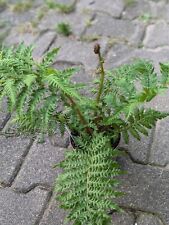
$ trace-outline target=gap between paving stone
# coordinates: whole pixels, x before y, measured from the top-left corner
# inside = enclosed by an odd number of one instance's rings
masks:
[[[57,37],[56,33],[51,31],[43,32],[43,35],[40,35],[36,42],[35,43],[36,47],[33,52],[33,57],[38,60],[40,60],[40,59],[43,55],[44,54],[47,52],[55,41]]]
[[[83,33],[85,29],[87,22],[90,23],[92,19],[93,15],[91,14],[81,14],[77,11],[78,12],[71,14],[73,13],[67,14],[59,13],[54,10],[50,10],[41,21],[38,26],[38,28],[41,32],[42,31],[46,30],[55,31],[55,33],[59,33],[57,31],[57,25],[60,23],[69,23],[73,33],[70,35],[76,38],[80,37]],[[61,35],[60,35],[58,36],[63,36]]]
[[[40,35],[31,33],[28,32],[22,33],[18,31],[16,27],[12,28],[9,34],[6,39],[5,38],[4,44],[8,46],[13,45],[17,45],[22,42],[26,43],[24,44],[26,45],[30,45],[37,41],[38,40],[38,36]]]
[[[20,165],[19,163],[15,169],[15,173],[14,171],[12,178],[11,176],[10,186],[11,186],[15,179],[17,175],[21,169],[24,162],[25,161],[31,147],[33,145],[34,139],[31,139],[29,145],[27,146],[25,151],[23,155],[22,156],[21,160],[20,161]]]
[[[53,195],[44,214],[40,223],[40,225],[63,225],[63,222],[67,214],[67,212],[60,208],[59,209],[59,205],[58,201],[55,200],[55,195]],[[123,213],[115,213],[112,215],[112,219],[113,225],[132,225],[134,222],[134,216],[132,212],[128,211],[124,211]],[[72,224],[71,222],[68,224]]]
[[[12,186],[15,189],[21,191],[26,192],[33,188],[35,186],[39,185],[43,185],[48,188],[52,188],[56,177],[59,173],[61,171],[53,168],[55,164],[60,162],[64,157],[64,152],[66,149],[58,147],[52,146],[49,140],[47,139],[46,138],[46,142],[42,144],[38,144],[36,140],[31,148],[27,157]]]
[[[106,14],[115,18],[120,18],[124,8],[124,4],[122,0],[106,0],[103,4],[103,1],[101,0],[94,0],[96,1],[88,0],[80,0],[77,5],[77,9],[82,12],[83,11],[84,11],[101,12]]]
[[[162,220],[165,224],[169,223],[169,213],[168,215],[169,207],[169,198],[168,194],[169,184],[169,172],[162,169],[150,166],[140,165],[132,162],[129,158],[125,157],[118,160],[123,170],[127,171],[127,174],[121,176],[120,181],[120,185],[119,187],[121,191],[125,193],[124,197],[116,199],[119,205],[123,207],[123,208],[127,208],[139,211],[143,211],[158,215]]]
[[[144,46],[150,48],[155,48],[160,47],[166,45],[166,46],[168,45],[169,33],[169,26],[166,22],[162,21],[159,21],[155,24],[149,25],[146,30],[146,34],[144,39],[143,42]]]
[[[153,129],[149,131],[149,136],[147,136],[141,135],[141,141],[139,141],[131,136],[128,144],[125,144],[125,143],[122,137],[121,138],[119,145],[119,148],[125,150],[133,162],[145,165],[147,165],[149,161],[148,161],[149,159],[150,151],[152,143],[154,133]]]
[[[145,27],[145,25],[138,21],[132,21],[132,22],[127,20],[115,19],[109,16],[104,15],[100,14],[97,14],[97,15],[91,26],[86,29],[85,35],[97,35],[110,37],[118,39],[122,39],[126,40],[130,43],[137,46],[138,45],[140,44],[140,38],[143,34]],[[106,23],[106,27],[105,25]]]
[[[5,127],[7,123],[10,119],[11,118],[11,114],[9,113],[8,113],[1,123],[0,126],[0,131],[2,131],[4,127]]]
[[[61,48],[56,58],[55,62],[59,61],[70,62],[70,61],[73,63],[84,65],[84,66],[86,73],[90,74],[91,76],[94,72],[95,73],[98,63],[98,59],[93,50],[94,48],[94,44],[97,42],[89,43],[75,40],[70,38],[58,37],[57,39],[51,47],[51,49],[52,49],[56,47],[60,47],[61,45]],[[106,48],[107,44],[107,38],[103,38],[105,39],[100,40],[100,44],[102,48],[101,47],[102,52],[104,52]]]
[[[5,225],[11,225],[15,224],[24,225],[35,225],[40,220],[41,216],[44,212],[46,205],[48,202],[50,198],[50,194],[48,191],[37,188],[26,194],[16,193],[10,188],[0,188],[0,206],[1,204],[0,213],[0,224]]]
[[[148,213],[140,213],[137,217],[136,223],[138,224],[136,225],[165,225],[157,215],[153,215]]]
[[[19,137],[9,137],[7,138],[3,136],[0,136],[1,143],[0,152],[1,157],[0,158],[1,163],[0,164],[0,183],[4,184],[6,186],[10,186],[14,180],[17,174],[20,169],[25,158],[28,153],[30,148],[32,144],[32,140],[27,138]]]
[[[162,218],[158,213],[153,213],[155,212],[141,210],[136,208],[133,208],[121,206],[120,207],[125,210],[130,211],[134,214],[135,220],[134,225],[136,224],[139,225],[169,225],[165,223]],[[142,224],[138,223],[139,217],[141,216],[142,218],[142,216],[146,217],[150,217],[151,220],[159,221],[161,223],[155,224],[154,223],[152,224],[147,223],[145,224],[146,223]]]

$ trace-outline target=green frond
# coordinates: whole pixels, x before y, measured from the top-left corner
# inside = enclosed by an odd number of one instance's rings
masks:
[[[55,58],[57,55],[60,49],[61,48],[55,48],[51,50],[52,51],[47,52],[45,56],[44,55],[43,60],[42,63],[43,61],[43,66],[49,66],[54,62]]]
[[[0,100],[6,97],[8,98],[8,109],[11,111],[16,111],[16,120],[18,127],[23,128],[23,132],[43,132],[51,133],[56,131],[56,126],[60,126],[62,134],[63,134],[65,124],[61,126],[60,119],[62,118],[62,122],[68,121],[63,120],[64,116],[57,112],[57,109],[61,102],[62,97],[67,95],[67,102],[66,99],[63,108],[67,107],[67,103],[70,97],[80,102],[84,101],[78,92],[78,90],[83,88],[84,84],[72,84],[70,77],[77,72],[77,68],[70,68],[62,70],[58,70],[51,67],[52,64],[59,50],[59,48],[54,49],[45,55],[40,63],[35,61],[32,56],[33,46],[28,47],[21,43],[17,48],[12,47],[10,48],[3,47],[0,53]]]
[[[161,82],[162,86],[167,86],[169,81],[169,63],[160,63],[160,71],[162,76],[161,77]]]
[[[3,98],[3,97],[7,97],[9,101],[8,102],[10,103],[10,107],[7,108],[11,111],[12,111],[16,102],[16,96],[15,81],[12,79],[8,79],[5,83],[3,87],[3,90],[0,95],[0,100],[4,99]]]
[[[124,65],[111,71],[107,72],[105,80],[105,85],[103,94],[102,98],[107,107],[113,113],[110,117],[109,121],[123,117],[125,114],[126,119],[134,113],[135,109],[148,102],[152,100],[154,97],[163,92],[168,84],[169,77],[168,68],[168,64],[160,64],[161,68],[161,73],[160,77],[156,72],[155,74],[154,67],[151,62],[144,60],[138,60],[133,63],[128,65]],[[134,135],[138,137],[137,133]]]
[[[118,183],[115,177],[120,174],[120,170],[119,166],[116,161],[112,160],[114,150],[110,147],[109,138],[105,137],[101,134],[96,134],[89,142],[85,143],[81,142],[81,148],[74,150],[68,152],[65,157],[65,160],[60,163],[60,167],[65,171],[61,174],[56,181],[56,186],[55,190],[61,195],[58,198],[61,203],[62,207],[69,210],[69,214],[68,218],[76,224],[89,225],[89,224],[96,225],[108,224],[110,222],[110,218],[107,214],[109,210],[119,210],[118,206],[114,203],[112,199],[122,194],[115,190]]]
[[[22,81],[25,85],[29,87],[36,81],[37,77],[35,74],[29,74],[25,76]]]
[[[45,82],[43,83],[48,83],[49,85],[50,86],[51,86],[58,89],[59,90],[63,93],[67,95],[76,98],[74,99],[82,100],[82,97],[78,94],[76,89],[76,85],[74,85],[69,82],[65,79],[64,78],[60,72],[59,71],[55,71],[55,72],[51,74],[46,76],[43,81]]]
[[[111,147],[111,140],[117,140],[122,135],[127,144],[131,136],[139,140],[141,139],[142,135],[148,135],[148,130],[154,126],[158,120],[167,117],[169,113],[160,112],[153,109],[146,109],[146,103],[165,90],[169,83],[169,63],[160,63],[161,74],[157,75],[151,62],[143,60],[139,60],[131,64],[122,66],[111,71],[106,72],[103,87],[99,101],[92,97],[82,95],[79,91],[84,88],[88,89],[89,87],[83,84],[75,84],[71,79],[73,75],[77,72],[77,68],[70,68],[61,70],[51,67],[60,48],[54,49],[46,54],[40,62],[35,61],[32,56],[33,46],[27,47],[22,43],[17,47],[13,47],[9,48],[3,47],[0,53],[0,102],[7,99],[7,107],[10,112],[14,112],[13,120],[20,133],[29,133],[34,134],[38,133],[52,135],[59,127],[61,135],[65,133],[65,128],[73,132],[82,135],[74,140],[78,149],[66,152],[65,159],[58,165],[63,169],[63,173],[59,176],[56,182],[56,189],[61,206],[69,212],[68,219],[74,222],[74,225],[105,225],[110,224],[110,218],[108,214],[109,210],[119,210],[118,205],[114,203],[113,199],[121,195],[118,191],[118,181],[115,177],[122,174],[116,159],[119,154],[118,150]],[[98,81],[95,80],[93,94],[98,93]],[[51,2],[57,8],[66,8],[56,3]]]
[[[169,113],[165,113],[157,111],[153,109],[145,109],[141,108],[143,109],[137,109],[137,112],[136,112],[128,118],[128,121],[124,122],[121,126],[119,130],[119,132],[122,132],[123,137],[126,143],[128,143],[129,139],[129,133],[135,138],[139,140],[141,139],[141,137],[140,135],[142,134],[147,136],[148,134],[148,129],[150,129],[155,125],[157,121],[166,117],[169,116]]]

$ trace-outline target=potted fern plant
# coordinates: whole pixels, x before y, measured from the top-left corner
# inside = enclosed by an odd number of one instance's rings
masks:
[[[9,112],[14,114],[13,122],[17,124],[18,132],[34,134],[40,133],[51,135],[56,132],[56,130],[59,126],[61,134],[64,134],[65,129],[69,129],[71,133],[71,140],[74,146],[74,149],[66,151],[65,158],[58,166],[64,170],[57,179],[56,184],[57,197],[64,209],[68,210],[68,220],[73,221],[75,225],[102,225],[109,224],[110,220],[109,211],[120,210],[113,199],[122,194],[116,190],[118,183],[117,176],[122,173],[116,159],[120,152],[116,149],[121,136],[127,144],[130,136],[140,140],[140,134],[148,135],[148,129],[152,128],[157,120],[167,117],[168,113],[160,112],[150,108],[144,107],[146,103],[151,101],[155,96],[167,88],[169,77],[169,64],[160,64],[161,72],[159,77],[155,72],[152,63],[148,61],[139,60],[131,64],[125,65],[110,71],[105,71],[104,66],[104,61],[101,53],[99,44],[95,44],[94,51],[98,57],[100,68],[100,76],[93,83],[93,88],[91,91],[91,97],[80,94],[80,90],[88,87],[84,84],[74,84],[71,80],[71,76],[76,72],[76,68],[71,68],[60,70],[53,68],[52,64],[59,49],[54,49],[46,54],[43,58],[41,62],[36,62],[32,56],[32,47],[27,47],[21,44],[16,48],[3,48],[0,53],[0,99],[6,98]]]

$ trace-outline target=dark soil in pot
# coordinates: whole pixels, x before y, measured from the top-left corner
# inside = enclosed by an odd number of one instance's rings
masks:
[[[73,148],[77,148],[77,146],[75,142],[75,138],[79,136],[79,133],[77,132],[71,132],[70,138],[70,142]],[[116,139],[112,138],[111,141],[111,145],[114,150],[119,144],[121,138],[121,134],[119,133],[117,138]]]

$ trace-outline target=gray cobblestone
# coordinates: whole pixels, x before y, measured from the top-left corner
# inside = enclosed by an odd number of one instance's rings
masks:
[[[5,112],[1,111],[0,112],[0,129],[1,131],[1,126],[5,118],[6,114]]]
[[[106,62],[105,64],[106,68],[110,69],[121,65],[127,63],[129,63],[136,59],[140,58],[150,60],[152,60],[155,67],[158,72],[159,69],[159,62],[167,62],[169,57],[167,56],[169,56],[168,51],[169,53],[169,48],[167,47],[163,47],[155,49],[147,49],[143,48],[137,49],[133,48],[133,47],[120,44],[116,45],[109,51],[107,56],[106,58]]]
[[[148,102],[148,106],[153,108],[157,110],[163,111],[164,112],[168,112],[169,110],[169,106],[168,102],[169,96],[169,90],[165,90],[167,91],[163,91],[165,92],[157,96],[153,99],[152,100],[149,104]]]
[[[36,141],[30,150],[26,160],[25,161],[13,184],[13,188],[20,190],[28,190],[38,184],[43,184],[47,186],[52,186],[58,173],[57,169],[53,169],[53,166],[60,161],[63,157],[64,153],[64,149],[62,148],[54,147],[54,146],[50,144],[49,140],[46,140],[46,142],[42,144],[38,144]]]
[[[139,141],[136,139],[132,137],[130,139],[129,144],[125,144],[122,138],[119,147],[122,148],[126,149],[129,153],[134,161],[144,163],[144,164],[148,163],[148,159],[149,157],[150,151],[152,140],[152,131],[150,131],[148,137],[142,135],[141,140],[142,141]]]
[[[125,211],[122,213],[114,213],[112,216],[112,225],[133,225],[134,223],[134,215],[130,212],[125,212]]]
[[[73,63],[77,65],[83,65],[87,73],[92,74],[94,73],[98,64],[98,60],[96,55],[95,55],[93,51],[94,43],[88,43],[72,39],[62,38],[58,38],[55,42],[51,47],[52,48],[61,46],[61,48],[58,55],[57,54],[56,62],[66,62]],[[100,41],[102,48],[103,53],[106,47],[107,39],[104,39]]]
[[[26,138],[17,137],[7,138],[0,136],[0,183],[9,184],[13,179],[18,171],[18,167],[19,168],[25,154],[27,153],[29,145],[30,145],[30,139]]]
[[[125,3],[126,1],[126,6],[124,11],[123,14],[123,18],[132,20],[136,18],[145,14],[145,13],[150,14],[151,14],[151,10],[149,2],[151,1],[141,0],[142,1],[138,0],[130,1],[124,0]]]
[[[169,25],[163,21],[161,21],[156,24],[150,25],[149,25],[147,29],[145,38],[143,42],[144,46],[150,48],[154,48],[164,46],[164,45],[168,46],[169,32]]]
[[[4,100],[0,107],[0,131],[2,129],[1,126],[6,116],[6,104]]]
[[[54,30],[57,34],[57,25],[60,23],[68,23],[70,26],[72,31],[72,35],[80,36],[84,30],[88,22],[92,17],[92,15],[83,13],[82,14],[78,13],[74,14],[67,14],[57,13],[56,11],[50,10],[41,21],[38,26],[38,29],[42,31],[45,30]]]
[[[18,44],[22,42],[23,42],[27,45],[29,45],[33,44],[36,39],[37,39],[38,35],[36,33],[28,32],[23,32],[19,31],[19,29],[15,27],[16,28],[13,28],[5,40],[5,44],[7,45],[11,45]]]
[[[54,32],[47,32],[45,33],[41,36],[39,38],[35,43],[36,47],[34,50],[33,54],[34,58],[38,58],[37,59],[41,58],[44,53],[48,50],[49,50],[51,44],[55,41],[56,37],[56,33]]]
[[[13,12],[8,7],[7,9],[0,13],[0,20],[4,20],[5,19],[6,21],[14,26],[18,26],[18,25],[20,26],[28,22],[29,21],[31,21],[34,16],[34,10],[30,10],[23,13],[19,13]]]
[[[74,63],[66,62],[59,61],[61,62],[58,62],[54,63],[54,67],[58,69],[65,69],[70,67],[74,67],[79,69],[78,70],[75,74],[72,75],[72,81],[76,83],[82,83],[80,82],[87,83],[88,83],[89,86],[92,79],[93,81],[95,74],[90,74],[86,72],[84,67],[85,66]]]
[[[77,6],[81,11],[82,12],[86,10],[90,10],[96,12],[101,11],[99,12],[104,12],[111,15],[112,16],[118,18],[120,17],[122,12],[124,8],[124,2],[121,0],[113,0],[115,1],[108,0],[103,3],[103,1],[101,0],[91,1],[93,0],[80,0]]]
[[[6,188],[4,189],[0,189],[0,206],[1,204],[0,211],[0,224],[3,225],[31,225],[36,224],[37,220],[39,216],[42,212],[47,200],[48,200],[48,193],[47,191],[36,188],[30,192],[26,194],[21,194],[13,192],[10,188]]]
[[[167,164],[169,164],[169,139],[168,141],[169,133],[169,119],[163,119],[165,120],[158,121],[156,126],[156,130],[154,138],[154,140],[151,151],[150,159],[150,163],[157,165],[164,166]]]
[[[88,27],[87,32],[86,30],[86,35],[94,35],[109,36],[109,37],[117,39],[122,40],[129,42],[133,44],[139,44],[139,43],[141,40],[142,35],[144,31],[144,28],[142,24],[136,22],[132,22],[127,20],[123,20],[115,19],[109,16],[102,14],[97,14],[97,15],[94,21],[92,21],[92,25]],[[106,23],[106,27],[105,25]]]
[[[58,3],[63,4],[69,5],[74,3],[78,1],[76,0],[57,0]]]
[[[169,171],[162,169],[150,166],[140,165],[132,162],[128,159],[124,158],[119,161],[122,166],[123,170],[127,171],[127,175],[122,176],[120,185],[121,189],[125,194],[119,201],[120,205],[129,208],[138,209],[136,210],[145,211],[151,213],[156,214],[163,218],[164,224],[169,224],[169,213],[168,215],[169,207],[169,198],[168,194],[169,182]]]
[[[151,14],[155,19],[156,17],[156,21],[158,19],[162,19],[166,21],[169,21],[169,13],[168,15],[169,7],[169,3],[168,5],[166,1],[164,1],[160,0],[162,1],[152,2],[152,1],[150,2],[151,10]]]
[[[44,215],[40,223],[40,225],[62,225],[64,224],[64,220],[66,216],[66,212],[62,209],[60,209],[58,204],[55,199],[56,198],[53,198],[49,205],[49,206]]]
[[[40,225],[62,225],[64,224],[64,220],[66,216],[66,212],[59,208],[59,206],[55,199],[53,198],[49,205],[49,206],[44,215],[41,221]],[[112,216],[112,225],[130,225],[134,224],[134,215],[130,212],[125,212],[125,211],[122,213],[114,213]],[[71,224],[73,223],[69,223],[69,225]]]
[[[159,218],[155,216],[150,214],[143,213],[138,217],[137,221],[137,225],[164,225]]]

